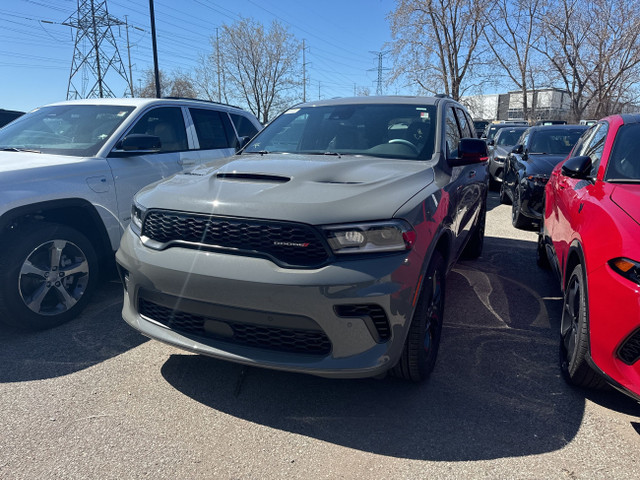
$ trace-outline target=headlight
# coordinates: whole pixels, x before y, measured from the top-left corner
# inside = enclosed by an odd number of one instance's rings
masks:
[[[415,232],[408,223],[400,220],[392,220],[388,221],[337,225],[322,227],[330,246],[335,254],[370,253],[393,252],[410,250],[415,242],[416,236]]]
[[[130,225],[132,230],[136,235],[140,236],[143,222],[144,214],[146,210],[141,206],[135,203],[132,205],[131,216],[131,221]]]
[[[540,185],[543,186],[547,183],[549,179],[549,175],[530,175],[526,177],[526,178],[536,186]]]
[[[609,266],[617,273],[631,281],[639,285],[640,285],[640,264],[632,260],[625,258],[615,258],[608,262]]]

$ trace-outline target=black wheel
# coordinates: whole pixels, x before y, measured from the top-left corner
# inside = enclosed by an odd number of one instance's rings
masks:
[[[563,376],[568,383],[581,387],[596,388],[603,388],[606,384],[602,377],[590,367],[586,360],[589,349],[589,328],[587,302],[587,286],[582,265],[578,264],[574,268],[571,274],[564,294],[563,311],[561,322],[560,365]]]
[[[505,181],[503,177],[503,181],[500,184],[499,195],[499,199],[501,204],[507,204],[507,205],[511,203],[511,201],[507,193],[506,192]]]
[[[527,220],[521,212],[521,195],[517,183],[513,191],[512,214],[512,224],[515,228],[522,229],[530,227],[530,221]]]
[[[71,320],[86,306],[96,286],[98,278],[98,260],[95,250],[87,238],[79,232],[66,226],[48,223],[33,223],[23,226],[9,233],[0,246],[0,269],[5,274],[0,290],[0,319],[7,324],[25,329],[36,330],[50,328]]]
[[[538,234],[536,254],[536,259],[537,265],[541,268],[545,270],[551,269],[551,265],[547,253],[544,240],[544,216],[540,223],[540,229]]]
[[[435,252],[425,275],[424,282],[400,359],[390,372],[396,376],[408,380],[416,382],[422,381],[428,378],[434,367],[437,356],[442,328],[445,292],[445,262],[440,252]]]
[[[482,205],[478,220],[475,226],[468,242],[463,252],[463,257],[467,259],[476,259],[481,256],[484,242],[486,218],[486,199]]]

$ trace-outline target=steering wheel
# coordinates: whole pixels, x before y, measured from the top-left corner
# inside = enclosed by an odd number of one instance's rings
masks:
[[[409,147],[417,154],[419,154],[419,152],[417,148],[414,144],[407,140],[403,139],[392,139],[388,141],[389,144],[393,144],[395,143],[405,145]]]

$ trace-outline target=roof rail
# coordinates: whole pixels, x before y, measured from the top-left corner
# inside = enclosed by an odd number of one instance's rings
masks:
[[[228,104],[223,102],[218,102],[210,100],[189,97],[170,96],[166,96],[161,98],[164,99],[187,100],[205,102],[218,105],[227,106],[244,110],[240,107],[235,105]]]

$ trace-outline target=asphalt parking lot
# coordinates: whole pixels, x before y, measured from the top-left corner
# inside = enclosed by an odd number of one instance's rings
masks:
[[[7,479],[262,479],[369,478],[392,479],[621,479],[640,478],[640,405],[616,391],[592,392],[569,388],[559,376],[557,332],[561,313],[560,289],[551,273],[538,269],[535,262],[535,234],[511,228],[509,206],[498,205],[497,193],[490,194],[484,255],[478,261],[460,262],[448,276],[445,324],[438,362],[429,382],[416,386],[392,378],[340,381],[245,367],[187,353],[140,336],[121,320],[121,286],[114,282],[105,285],[96,301],[77,320],[47,332],[23,333],[0,326],[0,478]]]

